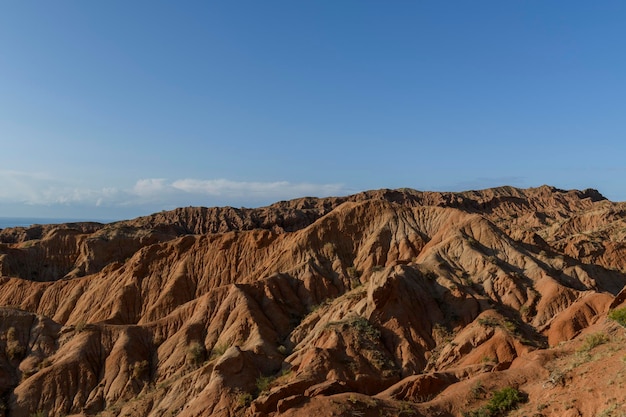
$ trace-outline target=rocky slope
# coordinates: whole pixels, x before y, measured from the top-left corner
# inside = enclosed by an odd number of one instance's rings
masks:
[[[185,208],[112,224],[80,223],[0,230],[0,416],[216,416],[405,415],[426,416],[497,415],[494,404],[504,393],[516,393],[517,415],[562,416],[621,415],[626,398],[623,388],[626,378],[624,328],[606,316],[610,309],[620,309],[626,295],[620,293],[626,283],[626,204],[607,201],[595,190],[567,191],[545,186],[526,190],[509,187],[459,193],[421,192],[407,189],[370,191],[342,198],[304,198],[257,209],[213,208]]]

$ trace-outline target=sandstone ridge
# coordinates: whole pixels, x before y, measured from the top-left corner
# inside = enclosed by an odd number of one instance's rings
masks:
[[[626,370],[618,359],[626,355],[624,328],[606,316],[626,300],[626,204],[610,202],[595,190],[562,190],[546,186],[530,189],[507,187],[465,192],[423,192],[409,189],[369,191],[345,197],[295,199],[256,209],[187,207],[111,224],[73,223],[0,230],[0,417],[61,416],[309,416],[317,413],[368,416],[460,416],[483,411],[498,390],[512,387],[520,392],[519,415],[592,416],[603,410],[624,411]],[[611,378],[588,378],[590,372],[602,373]],[[602,342],[589,347],[590,336]],[[558,395],[561,400],[549,402],[550,395]]]

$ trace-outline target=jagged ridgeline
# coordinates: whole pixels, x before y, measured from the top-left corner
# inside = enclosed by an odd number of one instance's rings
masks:
[[[626,204],[610,202],[595,190],[567,191],[545,186],[532,189],[501,188],[457,193],[421,192],[407,189],[370,191],[342,198],[303,198],[256,209],[188,207],[112,224],[75,223],[0,230],[0,416],[284,416],[339,415],[378,416],[498,416],[515,407],[554,416],[573,410],[584,417],[612,406],[609,400],[583,389],[576,396],[588,406],[551,402],[543,397],[563,394],[563,381],[576,385],[578,368],[556,361],[579,360],[579,367],[605,363],[590,354],[600,344],[622,358],[624,329],[606,314],[619,315],[626,281]],[[615,373],[613,384],[626,383],[618,364],[604,370]],[[623,388],[611,394],[617,410],[626,400]],[[584,339],[593,329],[596,341]]]

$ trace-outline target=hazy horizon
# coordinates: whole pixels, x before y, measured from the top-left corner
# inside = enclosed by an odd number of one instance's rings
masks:
[[[405,187],[433,191],[458,191],[508,185],[525,188],[546,184],[565,189],[595,188],[612,201],[626,201],[626,186],[620,174],[626,172],[623,109],[626,86],[626,58],[620,53],[626,33],[626,3],[616,1],[552,3],[526,2],[414,2],[388,3],[361,1],[299,3],[274,1],[156,3],[147,1],[71,2],[64,0],[52,3],[9,2],[0,8],[0,144],[0,216],[122,219],[185,206],[256,207],[295,197],[345,195],[372,189]]]
[[[67,210],[58,216],[43,217],[39,216],[0,216],[0,229],[8,227],[21,226],[26,226],[30,224],[45,224],[75,222],[91,222],[110,223],[122,220],[129,220],[137,217],[146,216],[163,211],[171,210],[181,207],[189,207],[192,205],[187,205],[152,211],[148,209],[144,212],[126,215],[122,212],[117,212],[117,216],[113,217],[98,217],[98,214],[85,217],[79,217],[90,211],[80,211],[74,216],[68,215]],[[226,204],[218,207],[231,207],[253,209],[269,205],[277,202],[281,200],[275,200],[262,205],[252,206],[234,206]],[[467,188],[458,190],[448,190],[454,192],[484,190]],[[309,197],[317,197],[321,198],[328,197],[340,197],[343,195],[336,195],[332,196],[302,196],[294,198]],[[217,207],[199,204],[193,207]],[[436,191],[446,192],[441,190],[415,190],[418,191]],[[503,184],[495,187],[509,186],[507,184]],[[609,198],[599,190],[598,190],[605,198]],[[553,186],[550,184],[541,184],[548,186]],[[401,187],[397,189],[408,188],[406,187]],[[374,191],[372,190],[361,190],[364,191]],[[528,188],[537,188],[535,187],[525,187]]]

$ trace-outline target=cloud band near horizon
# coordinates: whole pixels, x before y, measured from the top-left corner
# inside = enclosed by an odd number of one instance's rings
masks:
[[[320,197],[345,194],[344,184],[295,183],[287,181],[264,182],[260,181],[236,181],[225,179],[201,179],[187,178],[171,180],[163,178],[149,178],[139,179],[130,187],[109,186],[97,188],[92,188],[73,181],[62,180],[45,174],[13,171],[0,171],[0,203],[18,203],[30,205],[77,205],[101,207],[126,207],[150,205],[168,207],[175,206],[224,204],[228,205],[263,204],[275,201],[308,196]]]

